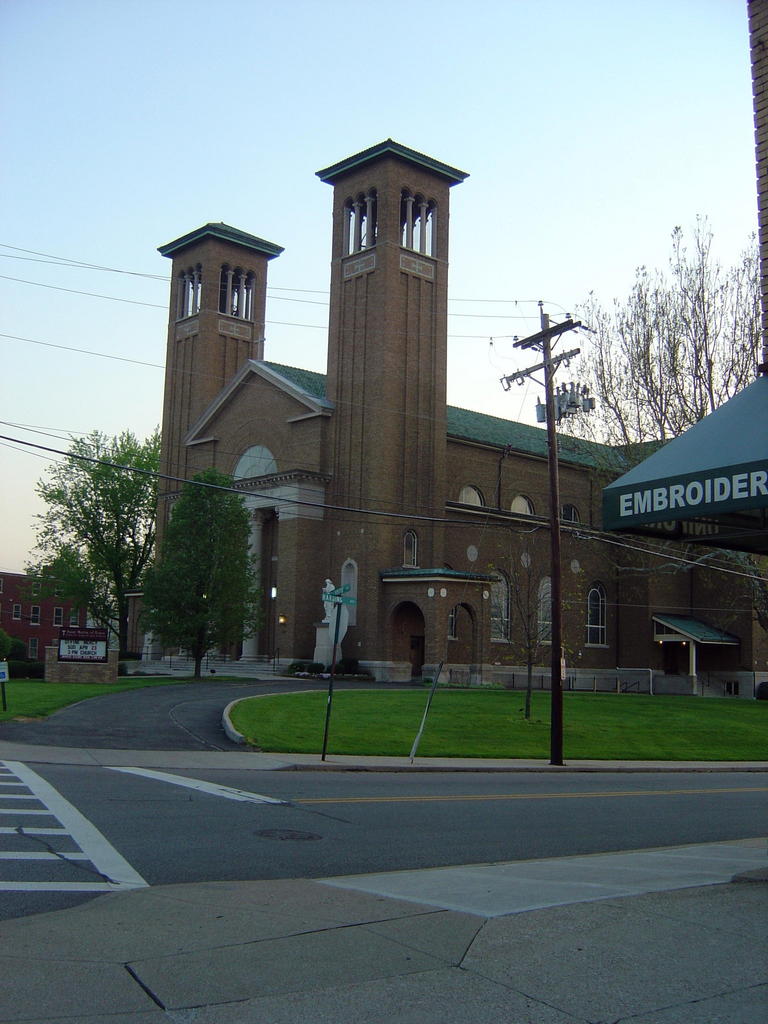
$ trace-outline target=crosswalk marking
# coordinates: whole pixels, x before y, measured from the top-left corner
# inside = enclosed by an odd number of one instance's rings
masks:
[[[111,770],[140,776],[191,789],[211,795],[233,800],[263,804],[269,804],[286,805],[286,801],[255,793],[207,782],[149,769],[130,767],[106,766]]]
[[[147,887],[148,884],[114,848],[96,827],[43,778],[23,763],[14,761],[0,762],[2,775],[14,775],[17,786],[24,786],[29,791],[20,798],[43,804],[43,809],[22,808],[4,805],[7,798],[19,799],[21,795],[0,792],[0,815],[16,818],[20,816],[47,816],[59,823],[54,827],[30,827],[20,824],[15,827],[4,825],[0,830],[0,835],[25,837],[50,836],[70,839],[78,849],[73,851],[58,851],[50,848],[46,851],[0,851],[0,861],[89,862],[93,865],[93,879],[75,882],[42,880],[22,881],[0,879],[0,891],[110,892]]]

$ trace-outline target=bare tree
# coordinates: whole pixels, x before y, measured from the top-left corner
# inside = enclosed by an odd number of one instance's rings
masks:
[[[720,406],[754,378],[759,353],[760,327],[759,263],[755,240],[734,266],[724,270],[712,253],[712,233],[706,220],[699,217],[689,242],[680,226],[672,232],[672,252],[667,271],[638,268],[630,294],[607,311],[593,293],[578,314],[594,330],[583,350],[582,373],[597,398],[595,413],[574,423],[573,432],[629,448],[641,442],[670,440]]]

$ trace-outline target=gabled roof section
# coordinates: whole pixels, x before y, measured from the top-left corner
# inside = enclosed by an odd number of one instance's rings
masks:
[[[275,373],[291,383],[297,388],[316,399],[326,401],[326,380],[325,375],[318,372],[288,366],[268,361],[264,361],[262,365],[270,369]],[[331,402],[326,402],[329,408],[333,407]]]
[[[279,255],[284,251],[282,247],[221,222],[215,223],[211,222],[171,242],[159,247],[158,251],[164,256],[171,257],[191,246],[207,238],[212,238],[236,244],[242,247],[271,259]]]
[[[536,427],[452,406],[447,406],[447,434],[458,439],[498,446],[509,446],[518,452],[547,458],[546,430]],[[563,461],[593,467],[598,466],[618,470],[616,450],[609,447],[565,435],[558,435],[559,458]],[[271,368],[276,373],[316,399],[326,401],[328,409],[333,407],[326,397],[326,376],[320,373],[265,361],[262,365]]]
[[[322,378],[324,392],[324,378],[319,374],[255,360],[247,360],[232,380],[219,394],[189,430],[185,439],[185,444],[193,444],[205,439],[208,426],[219,411],[246,382],[250,376],[257,376],[271,384],[305,406],[309,414],[320,415],[332,412],[333,406],[324,396],[310,389],[314,382],[310,378]]]
[[[451,185],[463,182],[469,174],[402,145],[389,138],[382,142],[317,172],[317,176],[324,182],[332,184],[345,175],[383,156],[393,156],[407,163],[414,164],[443,178]]]

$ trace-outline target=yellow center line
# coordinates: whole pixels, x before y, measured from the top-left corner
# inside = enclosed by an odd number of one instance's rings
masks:
[[[768,787],[730,787],[724,788],[611,791],[531,794],[519,793],[487,794],[471,794],[457,795],[453,794],[386,796],[350,796],[315,798],[304,798],[291,801],[296,804],[327,804],[405,802],[462,802],[498,800],[544,800],[589,799],[615,797],[637,797],[683,795],[703,795],[737,793],[753,793],[768,792]]]

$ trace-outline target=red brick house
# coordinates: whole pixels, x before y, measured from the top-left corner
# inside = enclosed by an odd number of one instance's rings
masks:
[[[60,596],[43,596],[41,583],[26,574],[0,573],[0,627],[12,637],[24,643],[27,657],[32,660],[44,660],[46,646],[58,645],[60,627],[86,626],[85,613]]]

